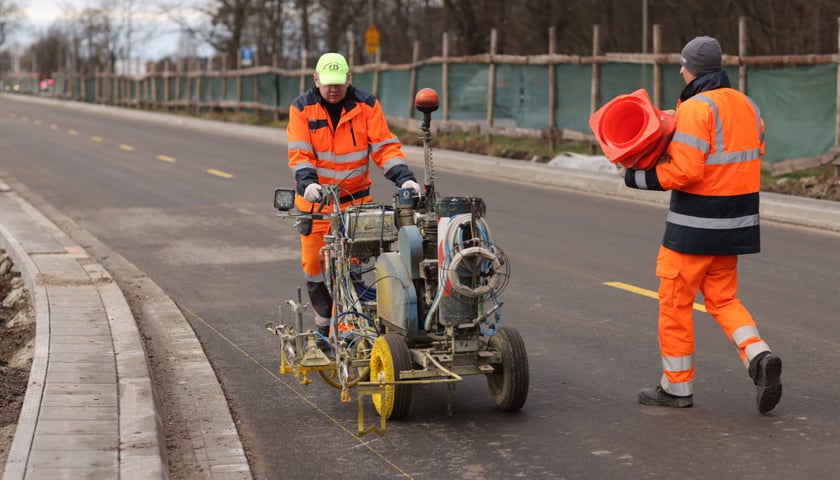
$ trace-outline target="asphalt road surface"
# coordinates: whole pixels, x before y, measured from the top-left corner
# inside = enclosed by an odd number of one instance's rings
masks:
[[[680,410],[638,406],[637,389],[655,385],[660,376],[656,326],[657,301],[646,295],[658,288],[653,266],[664,225],[664,207],[576,193],[493,177],[492,167],[481,178],[438,169],[437,189],[442,195],[484,197],[493,238],[511,259],[512,277],[503,297],[504,324],[522,333],[530,364],[530,392],[521,413],[497,412],[483,378],[468,377],[451,392],[439,385],[415,388],[408,420],[389,423],[386,435],[356,438],[356,403],[340,403],[338,392],[317,379],[308,387],[278,372],[278,343],[264,325],[276,320],[278,305],[294,297],[302,284],[297,237],[290,223],[276,219],[271,202],[274,187],[292,185],[284,145],[197,131],[92,112],[58,108],[0,98],[0,167],[152,278],[178,304],[194,328],[228,396],[256,479],[342,478],[346,479],[673,478],[755,479],[834,478],[840,466],[840,387],[837,380],[840,361],[840,235],[764,222],[762,254],[741,257],[741,297],[758,322],[760,332],[784,362],[784,397],[772,415],[760,416],[754,408],[754,389],[734,349],[708,314],[696,311],[695,408]],[[389,203],[393,189],[380,173],[373,171],[376,198]],[[420,158],[412,153],[411,167],[422,176]],[[374,410],[367,404],[366,417],[374,420]]]

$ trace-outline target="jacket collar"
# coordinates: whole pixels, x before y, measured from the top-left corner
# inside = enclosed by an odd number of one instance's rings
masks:
[[[679,98],[680,102],[687,100],[697,94],[707,91],[722,88],[731,88],[731,84],[725,70],[721,69],[714,72],[708,73],[696,78],[685,87],[681,93]]]

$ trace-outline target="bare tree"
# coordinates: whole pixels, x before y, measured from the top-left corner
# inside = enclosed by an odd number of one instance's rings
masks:
[[[389,64],[410,62],[414,42],[420,42],[422,57],[440,54],[442,33],[448,33],[450,55],[457,56],[489,52],[491,30],[498,31],[498,53],[525,55],[541,54],[547,51],[549,29],[554,29],[558,53],[590,55],[593,42],[593,25],[599,25],[601,50],[608,52],[638,52],[643,51],[642,38],[651,38],[653,25],[659,25],[662,33],[662,50],[676,53],[695,35],[710,34],[720,39],[725,53],[738,53],[738,17],[746,17],[749,30],[747,49],[751,55],[811,53],[836,53],[837,18],[840,14],[840,3],[836,0],[698,0],[691,2],[668,0],[237,0],[161,0],[169,3],[165,11],[183,30],[226,56],[229,67],[235,66],[241,45],[254,45],[260,58],[278,56],[282,65],[296,66],[305,51],[311,61],[324,51],[332,50],[349,53],[348,40],[357,45],[355,63],[367,60],[364,34],[372,18],[379,30],[381,59]],[[137,2],[141,0],[106,0],[110,1]]]
[[[248,26],[249,19],[255,11],[256,0],[206,0],[189,4],[171,1],[162,3],[162,9],[169,18],[176,23],[187,33],[212,47],[216,52],[226,57],[226,68],[236,68],[240,48],[243,44],[243,36]]]
[[[258,58],[266,59],[282,56],[285,43],[285,25],[289,19],[287,15],[287,7],[288,1],[280,0],[256,0],[254,7],[254,17],[253,28]]]
[[[30,45],[24,54],[24,59],[33,59],[34,64],[30,66],[31,71],[40,73],[49,76],[61,70],[64,63],[64,56],[67,49],[67,38],[57,25],[53,25],[33,43]]]
[[[0,0],[0,47],[4,44],[9,34],[19,27],[25,16],[18,6],[14,2],[7,0]]]

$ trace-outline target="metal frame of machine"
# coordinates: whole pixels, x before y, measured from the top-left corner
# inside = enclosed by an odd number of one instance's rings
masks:
[[[341,391],[341,401],[351,401],[350,389],[357,388],[359,437],[371,432],[384,435],[387,419],[404,419],[409,412],[412,385],[433,383],[454,384],[467,375],[486,375],[491,396],[500,410],[518,411],[526,401],[529,383],[528,361],[524,343],[517,329],[502,325],[502,303],[498,297],[509,281],[510,267],[506,255],[492,241],[482,197],[436,197],[431,145],[431,113],[439,107],[437,92],[426,88],[416,93],[415,106],[423,115],[424,193],[418,196],[410,189],[399,189],[391,206],[371,202],[341,211],[337,200],[343,195],[340,185],[324,185],[322,206],[331,205],[330,214],[317,214],[317,218],[330,219],[331,230],[320,253],[326,282],[333,297],[334,309],[330,337],[331,356],[318,349],[319,333],[305,327],[304,314],[309,305],[302,302],[299,288],[297,300],[289,300],[280,309],[280,323],[267,325],[269,331],[280,337],[281,374],[293,373],[304,385],[312,382],[307,375],[316,371],[325,382]],[[276,189],[274,204],[282,218],[315,216],[293,210],[295,190]],[[380,417],[380,427],[364,425],[363,398],[369,395]],[[293,313],[291,323],[285,320],[287,308]]]

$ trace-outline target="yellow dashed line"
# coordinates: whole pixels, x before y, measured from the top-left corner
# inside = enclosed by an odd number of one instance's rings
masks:
[[[41,125],[42,123],[42,121],[40,120],[35,120],[32,122],[36,125]]]
[[[135,149],[133,146],[125,144],[120,144],[119,147],[121,150],[128,151],[134,151]]]
[[[27,122],[29,121],[29,117],[28,116],[25,116],[21,117],[21,119],[23,122]]]
[[[73,136],[78,136],[79,134],[79,132],[77,130],[71,129],[69,131],[68,129],[68,134],[69,134]]]
[[[657,292],[645,289],[624,283],[620,282],[604,282],[604,286],[605,285],[617,288],[634,293],[651,298],[658,299],[659,297]],[[693,307],[694,309],[702,312],[706,312],[705,306],[694,302]]]
[[[158,159],[165,162],[174,163],[176,162],[176,159],[172,157],[165,155],[158,155],[157,158]]]
[[[104,139],[103,137],[95,136],[91,136],[90,139],[91,140],[95,142],[100,143],[104,141]]]
[[[234,175],[230,174],[226,172],[214,169],[208,169],[206,173],[228,179],[234,178]]]
[[[50,129],[54,130],[58,130],[59,128],[60,127],[56,124],[51,124],[50,127]]]

